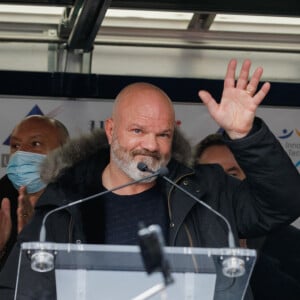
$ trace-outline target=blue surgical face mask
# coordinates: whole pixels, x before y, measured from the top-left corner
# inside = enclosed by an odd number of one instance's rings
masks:
[[[41,180],[40,175],[40,167],[43,160],[45,159],[46,155],[31,152],[17,151],[10,158],[7,167],[7,173],[8,177],[14,186],[18,190],[22,186],[26,186],[27,192],[31,194],[39,191],[45,188],[46,184]]]

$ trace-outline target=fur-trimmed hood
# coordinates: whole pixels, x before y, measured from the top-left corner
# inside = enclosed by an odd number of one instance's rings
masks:
[[[41,172],[40,172],[42,180],[47,184],[56,180],[63,170],[65,170],[89,156],[94,154],[101,149],[108,146],[108,141],[104,129],[96,129],[91,133],[82,135],[78,138],[70,139],[67,143],[51,152],[44,161],[41,166]],[[187,165],[191,162],[191,146],[187,139],[180,130],[176,127],[172,145],[172,158]]]

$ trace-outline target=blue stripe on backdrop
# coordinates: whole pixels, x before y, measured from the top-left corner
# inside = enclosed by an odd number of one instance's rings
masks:
[[[111,75],[89,74],[59,73],[36,72],[14,71],[0,71],[0,95],[13,95],[36,96],[84,98],[94,98],[113,99],[123,87],[130,83],[140,81],[150,82],[162,88],[170,97],[174,102],[200,102],[197,94],[199,89],[205,89],[211,92],[216,99],[220,98],[223,85],[223,80],[216,80],[188,78],[147,77],[133,76],[121,76]],[[263,103],[264,105],[281,106],[293,106],[300,107],[300,83],[287,83],[271,82],[272,87],[270,92]]]

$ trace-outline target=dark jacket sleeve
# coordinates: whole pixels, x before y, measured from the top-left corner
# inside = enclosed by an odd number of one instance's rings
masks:
[[[33,271],[31,267],[30,255],[22,254],[22,263],[19,268],[21,245],[24,242],[32,242],[39,241],[39,238],[42,221],[46,213],[54,207],[49,206],[37,209],[34,216],[29,224],[27,224],[19,235],[16,243],[0,273],[0,299],[5,299],[7,300],[14,299],[14,294],[18,277],[21,285],[18,289],[18,299],[36,299],[36,295],[44,295],[38,299],[52,300],[56,299],[55,278],[54,272],[40,273]],[[49,218],[46,225],[47,241],[63,242],[67,242],[69,237],[69,232],[71,220],[69,212],[63,211],[56,214],[53,218]],[[53,228],[59,229],[53,232]],[[43,290],[47,286],[47,291]],[[20,273],[18,270],[20,267]],[[34,283],[34,289],[32,288]]]
[[[12,228],[11,233],[4,250],[3,253],[0,253],[0,271],[5,263],[10,253],[17,238],[17,204],[18,192],[13,186],[7,175],[4,175],[0,180],[0,205],[1,205],[3,198],[6,197],[9,199],[11,207],[11,214]]]
[[[236,216],[235,217],[240,234],[249,237],[254,236],[261,232],[262,234],[275,228],[280,225],[290,223],[300,215],[300,203],[299,199],[300,191],[300,175],[285,151],[277,139],[270,131],[262,120],[256,118],[254,129],[249,136],[239,140],[233,140],[225,139],[227,144],[234,154],[238,162],[246,174],[246,179],[240,186],[234,196],[234,200],[233,204]]]

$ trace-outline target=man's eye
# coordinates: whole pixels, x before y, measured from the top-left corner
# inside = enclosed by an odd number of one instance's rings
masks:
[[[168,133],[163,133],[159,135],[161,136],[160,137],[166,138],[170,138],[170,134]]]
[[[34,141],[33,143],[32,141],[32,146],[37,147],[41,146],[41,143],[38,141]]]
[[[10,147],[12,149],[17,149],[21,146],[18,144],[11,144]]]
[[[132,130],[134,133],[138,134],[142,132],[142,130],[137,128],[136,128]]]

